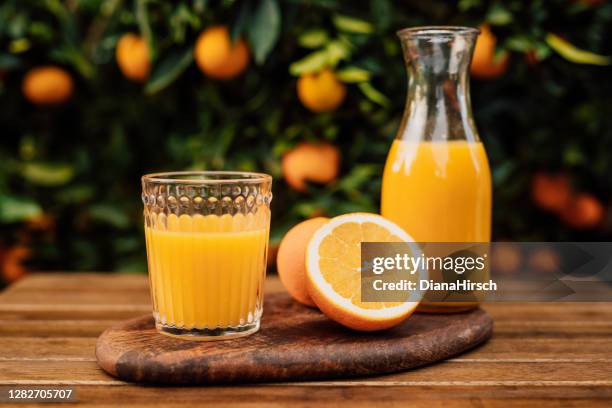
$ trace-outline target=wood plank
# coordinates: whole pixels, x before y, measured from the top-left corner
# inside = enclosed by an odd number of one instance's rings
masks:
[[[42,337],[46,338],[61,337],[97,337],[107,328],[118,322],[118,320],[28,320],[26,321],[0,321],[0,337],[10,337],[14,338],[27,337]]]
[[[85,304],[73,305],[51,304],[8,304],[0,302],[0,320],[94,320],[98,319],[109,320],[122,320],[132,318],[148,312],[151,308],[149,304],[132,304],[126,305],[114,304],[92,305]],[[494,319],[498,324],[511,325],[519,324],[529,326],[539,325],[546,326],[551,322],[556,325],[563,323],[575,327],[593,322],[595,326],[603,324],[612,320],[612,316],[605,312],[601,312],[600,309],[590,310],[586,305],[582,305],[580,313],[559,315],[568,306],[562,305],[553,307],[545,306],[546,311],[539,315],[530,312],[531,319],[521,319],[523,311],[501,315],[490,307],[484,308],[491,314],[495,315]],[[553,314],[556,309],[558,314]]]
[[[12,286],[4,293],[0,295],[0,305],[9,303],[18,304],[38,304],[42,305],[45,301],[50,304],[61,305],[85,304],[115,306],[134,305],[145,307],[149,306],[148,283],[145,275],[96,274],[88,273],[42,273],[31,275]],[[507,302],[485,304],[485,309],[497,320],[515,320],[519,318],[523,321],[558,320],[612,320],[612,303],[598,302],[553,303]],[[270,275],[266,282],[266,293],[272,293],[284,290],[276,275]]]
[[[531,385],[552,386],[605,386],[612,387],[612,366],[609,362],[569,363],[522,363],[486,362],[469,364],[453,362],[444,362],[410,371],[369,378],[353,379],[353,383],[365,385],[406,385],[417,384],[431,386],[465,385],[484,386],[506,385],[511,386]],[[39,361],[30,361],[26,364],[20,361],[0,361],[0,384],[7,384],[37,381],[80,383],[78,381],[102,381],[111,385],[117,381],[107,375],[92,361],[65,361],[61,362]],[[333,381],[324,383],[342,385],[342,381]]]
[[[58,305],[49,305],[53,307],[46,308],[36,305],[33,307],[24,308],[24,305],[12,305],[0,304],[0,320],[5,324],[9,324],[21,321],[33,321],[72,320],[76,321],[83,320],[102,320],[119,321],[126,320],[143,315],[150,311],[150,306],[146,305],[131,306],[123,309],[114,308],[84,307],[79,308],[71,307],[58,308]]]
[[[520,338],[533,337],[557,337],[571,339],[590,337],[610,338],[612,334],[612,321],[530,321],[507,321],[499,320],[495,322],[494,332],[496,336]]]
[[[48,278],[37,273],[18,282],[7,290],[0,294],[0,312],[8,309],[19,310],[19,305],[27,309],[37,305],[43,308],[53,305],[62,306],[66,308],[77,307],[82,307],[83,305],[100,306],[101,310],[108,309],[127,309],[132,305],[137,305],[141,308],[150,308],[150,298],[146,276],[122,275],[62,274],[51,274]],[[273,277],[266,280],[266,293],[273,293],[284,290],[277,277]]]
[[[560,361],[566,359],[612,359],[611,339],[603,338],[582,338],[578,341],[569,341],[564,338],[555,337],[551,338],[542,337],[530,338],[521,338],[497,336],[494,331],[493,338],[482,346],[457,358],[462,360],[475,359],[494,359],[500,361],[506,361],[515,359],[534,360],[555,360]]]
[[[15,291],[4,293],[0,299],[3,304],[22,305],[62,305],[69,307],[83,305],[108,305],[112,306],[123,305],[140,305],[144,306],[150,304],[150,294],[146,291],[125,291],[89,292],[78,290],[65,291]]]
[[[493,337],[489,342],[477,348],[451,360],[469,363],[481,361],[487,362],[491,360],[509,362],[518,360],[522,362],[559,362],[576,360],[580,362],[591,361],[612,361],[612,351],[609,340],[596,338],[582,338],[579,343],[560,338],[537,338],[523,339],[499,337]],[[0,337],[0,358],[17,360],[24,359],[45,359],[50,358],[58,360],[76,358],[94,361],[95,337],[19,337],[18,342],[12,337]]]
[[[151,406],[179,407],[204,405],[230,407],[274,407],[289,406],[298,408],[305,407],[367,407],[383,405],[387,407],[422,407],[429,408],[433,406],[456,407],[474,406],[481,407],[523,407],[527,406],[550,407],[566,406],[579,407],[590,407],[609,406],[605,399],[612,397],[610,390],[599,387],[566,388],[562,387],[487,387],[477,390],[463,386],[440,387],[412,386],[408,388],[396,386],[384,387],[365,387],[361,385],[331,386],[322,386],[309,383],[298,385],[279,385],[231,387],[187,387],[183,388],[163,387],[115,386],[111,389],[105,386],[83,385],[76,387],[77,398],[81,401],[97,407],[113,407],[119,400],[124,405],[140,407]],[[44,404],[50,406],[65,407],[65,404]],[[109,393],[113,396],[110,400]]]
[[[542,302],[532,303],[497,302],[499,303],[485,303],[484,309],[496,320],[520,320],[525,321],[558,320],[570,321],[579,320],[612,320],[612,303],[592,302],[552,302],[546,303]]]
[[[537,405],[543,407],[562,405],[584,407],[610,406],[612,397],[611,340],[612,303],[489,303],[484,308],[494,316],[496,322],[494,338],[485,346],[445,363],[413,371],[385,376],[343,381],[311,382],[292,384],[235,387],[163,388],[134,386],[115,381],[101,372],[93,360],[94,339],[108,324],[145,313],[150,309],[146,276],[141,275],[77,274],[35,274],[22,280],[0,295],[0,384],[7,381],[36,384],[55,384],[59,381],[88,381],[99,384],[77,386],[79,399],[98,406],[116,406],[116,401],[144,406],[183,406],[204,403],[227,406],[343,406],[342,402],[351,407],[370,406],[384,402],[385,406],[448,406],[517,407]],[[271,276],[266,284],[266,293],[284,290],[277,278]],[[66,404],[44,405],[62,407]]]
[[[496,321],[494,325],[494,338],[502,337],[519,339],[536,338],[564,338],[578,343],[582,339],[594,338],[609,339],[612,334],[612,321],[578,322],[551,321],[529,322],[515,321],[505,322]],[[30,337],[34,336],[47,337],[98,337],[106,328],[124,319],[106,319],[100,318],[88,320],[0,320],[0,336],[13,337]],[[139,316],[146,314],[141,311],[133,314]]]
[[[53,338],[43,337],[20,337],[16,342],[15,338],[2,336],[0,339],[0,360],[24,361],[41,359],[43,361],[50,359],[60,361],[67,361],[71,359],[86,359],[89,361],[95,361],[95,354],[94,356],[96,337],[57,337]]]
[[[37,290],[42,291],[65,290],[81,290],[86,289],[102,291],[123,290],[148,290],[148,282],[146,274],[122,274],[112,273],[70,272],[66,273],[58,272],[40,272],[33,273],[14,283],[5,291],[10,292],[16,292]]]
[[[146,274],[90,273],[68,273],[48,272],[46,273],[33,273],[11,285],[4,293],[12,293],[38,291],[42,292],[49,291],[89,291],[93,292],[108,291],[139,291],[148,292],[148,280]],[[266,286],[266,291],[276,292],[280,290],[284,290],[277,275],[269,275],[267,279]]]

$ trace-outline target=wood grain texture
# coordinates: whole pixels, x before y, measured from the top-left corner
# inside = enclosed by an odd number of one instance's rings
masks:
[[[440,363],[398,373],[345,380],[341,379],[237,386],[161,387],[132,385],[109,376],[98,367],[95,358],[95,340],[107,327],[149,312],[150,308],[146,276],[81,273],[43,273],[28,276],[0,294],[0,383],[19,386],[58,385],[75,387],[80,406],[180,407],[205,405],[229,407],[367,407],[383,405],[387,407],[539,407],[612,407],[612,329],[612,303],[488,303],[483,308],[495,319],[495,331],[492,338],[482,346]],[[284,291],[278,279],[273,276],[266,280],[266,296]],[[45,404],[64,408],[67,404]]]
[[[260,331],[254,335],[238,339],[215,342],[184,341],[156,333],[153,318],[149,315],[110,327],[99,337],[96,347],[96,356],[101,367],[113,376],[128,381],[167,384],[204,384],[310,380],[315,379],[351,377],[394,372],[425,365],[451,357],[472,348],[491,337],[493,324],[491,318],[482,310],[452,315],[434,315],[416,314],[392,329],[376,333],[361,333],[347,329],[328,319],[317,310],[302,306],[283,293],[268,295],[264,305],[264,316]]]

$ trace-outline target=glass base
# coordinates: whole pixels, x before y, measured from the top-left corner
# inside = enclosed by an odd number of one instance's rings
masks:
[[[172,326],[156,323],[157,330],[162,334],[169,336],[186,340],[215,341],[233,339],[250,335],[255,333],[259,330],[260,322],[258,321],[253,323],[234,327],[208,329],[190,328],[179,328]]]

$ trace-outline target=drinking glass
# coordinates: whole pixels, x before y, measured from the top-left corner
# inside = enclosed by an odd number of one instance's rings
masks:
[[[258,330],[262,313],[263,295],[270,221],[271,176],[259,173],[213,171],[177,172],[149,174],[142,177],[145,230],[150,287],[156,326],[161,333],[187,338],[210,340],[224,339],[248,335]]]

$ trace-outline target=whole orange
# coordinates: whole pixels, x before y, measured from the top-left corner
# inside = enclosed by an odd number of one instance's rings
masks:
[[[339,170],[340,156],[339,149],[334,145],[327,143],[301,143],[285,154],[282,159],[282,173],[289,186],[298,191],[306,192],[307,188],[306,181],[314,182],[324,184],[331,182],[336,178]]]
[[[203,31],[199,36],[196,43],[194,51],[194,57],[197,64],[201,71],[212,78],[219,79],[230,79],[235,77],[242,73],[246,68],[249,62],[249,51],[246,42],[241,38],[232,43],[228,30],[226,26],[212,26]]]
[[[532,179],[531,190],[533,200],[537,205],[543,209],[555,212],[562,211],[568,204],[572,195],[572,191],[569,179],[566,175],[562,174],[554,175],[555,174],[536,173]]]
[[[599,199],[592,195],[587,193],[581,193],[574,197],[561,213],[561,219],[568,225],[576,229],[588,229],[593,228],[600,224],[604,217],[605,211],[603,206]]]
[[[316,231],[330,219],[322,217],[317,217],[302,222],[296,225],[288,231],[280,243],[277,254],[277,270],[281,281],[291,296],[297,301],[308,306],[315,306],[307,291],[306,274],[305,264],[306,250],[309,240]]]
[[[323,112],[335,110],[344,101],[346,94],[346,87],[337,77],[335,73],[330,69],[324,69],[317,73],[304,74],[298,79],[297,86],[297,91],[299,99],[305,107],[314,112]]]
[[[65,70],[59,67],[53,66],[41,66],[30,70],[25,76],[22,83],[22,91],[25,97],[32,103],[42,105],[48,105],[59,104],[69,99],[73,92],[73,81],[69,73]]]
[[[507,68],[509,60],[509,54],[505,52],[497,58],[495,56],[495,49],[497,41],[489,26],[485,24],[480,27],[481,32],[477,40],[471,65],[471,75],[476,78],[481,79],[490,79],[498,77],[504,74]]]
[[[141,37],[132,33],[126,33],[118,41],[115,54],[117,63],[124,76],[134,81],[141,82],[146,81],[149,77],[151,66],[150,61],[149,50],[146,41]]]

